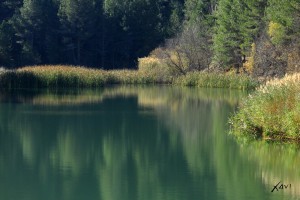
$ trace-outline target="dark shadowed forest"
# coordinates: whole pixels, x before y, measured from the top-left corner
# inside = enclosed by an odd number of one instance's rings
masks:
[[[169,48],[179,56],[183,56],[187,62],[190,70],[201,70],[211,67],[220,67],[224,69],[244,66],[246,71],[259,75],[271,75],[284,73],[299,64],[299,54],[300,4],[298,0],[287,1],[283,0],[2,0],[0,4],[0,66],[11,68],[27,65],[48,64],[63,64],[82,65],[90,67],[106,69],[127,68],[137,68],[137,60],[150,54],[155,49],[161,49],[165,52]],[[159,57],[167,56],[155,55]]]

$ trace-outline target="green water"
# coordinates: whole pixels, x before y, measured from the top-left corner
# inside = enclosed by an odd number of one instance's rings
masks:
[[[228,117],[233,113],[242,97],[247,94],[237,91],[231,90],[166,87],[126,87],[103,88],[95,91],[88,90],[74,91],[28,91],[1,92],[0,99],[0,200],[198,200],[202,199],[209,200],[226,199],[230,200],[289,199],[297,199],[300,195],[300,155],[297,145],[289,144],[281,145],[262,142],[247,143],[236,140],[227,134],[228,128]],[[291,184],[288,188],[271,191],[280,180],[284,184]]]

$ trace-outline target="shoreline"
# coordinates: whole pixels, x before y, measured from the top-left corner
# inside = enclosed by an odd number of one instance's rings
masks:
[[[231,127],[231,131],[235,136],[240,137],[246,136],[250,138],[261,139],[269,141],[300,141],[300,111],[297,110],[300,105],[297,95],[300,90],[300,73],[292,75],[286,75],[283,79],[265,77],[261,77],[254,79],[247,75],[235,74],[229,74],[206,72],[190,72],[184,75],[172,76],[169,74],[145,72],[140,70],[113,70],[107,71],[99,69],[92,69],[81,67],[57,65],[58,66],[39,66],[25,67],[14,70],[0,70],[0,88],[5,89],[82,89],[102,88],[113,85],[171,85],[191,87],[212,88],[223,88],[245,90],[254,90],[248,97],[243,99],[240,108],[230,119]]]
[[[152,72],[146,72],[139,70],[113,70],[107,71],[99,69],[91,69],[82,67],[68,66],[62,66],[59,65],[55,66],[39,66],[25,67],[14,70],[3,71],[0,75],[0,87],[9,89],[18,88],[89,88],[102,87],[106,85],[123,84],[167,84],[174,85],[191,86],[209,88],[223,88],[247,90],[255,89],[259,85],[258,81],[246,75],[226,74],[202,72],[190,72],[184,75],[174,75]]]

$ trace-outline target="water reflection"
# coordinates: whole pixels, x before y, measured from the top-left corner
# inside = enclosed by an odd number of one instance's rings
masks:
[[[226,134],[228,117],[235,109],[241,97],[245,95],[239,91],[198,89],[174,87],[114,87],[93,91],[85,90],[63,91],[6,92],[1,94],[0,115],[0,199],[65,199],[80,199],[127,200],[210,199],[288,199],[299,196],[298,187],[300,178],[296,170],[299,160],[297,146],[254,143],[241,145]],[[271,187],[280,180],[286,181],[292,184],[292,189],[270,194]]]
[[[300,197],[300,173],[297,169],[300,163],[300,153],[298,144],[287,143],[283,144],[272,142],[266,142],[260,141],[258,142],[252,142],[243,146],[241,149],[241,153],[249,155],[248,156],[249,161],[255,163],[260,173],[261,174],[257,174],[261,177],[263,183],[270,188],[273,189],[278,182],[282,182],[278,187],[282,184],[286,185],[291,184],[291,186],[287,188],[282,188],[281,192],[292,194],[292,196],[296,199]],[[274,191],[277,192],[277,190]]]

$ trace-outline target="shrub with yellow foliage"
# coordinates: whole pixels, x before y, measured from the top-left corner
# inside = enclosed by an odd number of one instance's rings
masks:
[[[270,36],[271,40],[274,44],[280,44],[284,42],[286,34],[285,27],[282,25],[276,22],[271,21],[269,24],[268,29],[268,35]]]

